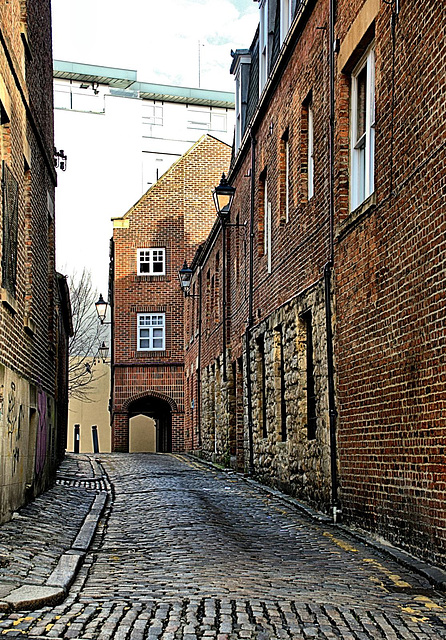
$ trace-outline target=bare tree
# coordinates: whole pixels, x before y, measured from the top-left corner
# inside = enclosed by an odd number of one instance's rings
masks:
[[[70,340],[69,345],[69,397],[87,402],[91,402],[91,394],[94,390],[96,381],[106,374],[99,374],[96,365],[98,361],[98,350],[107,332],[107,327],[99,323],[95,307],[97,292],[93,288],[90,271],[84,269],[79,277],[76,272],[68,277],[72,312],[73,328],[73,335]]]

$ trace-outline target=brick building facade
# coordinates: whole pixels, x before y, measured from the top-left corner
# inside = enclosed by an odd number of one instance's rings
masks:
[[[441,98],[446,61],[443,33],[446,21],[438,3],[388,3],[377,0],[297,0],[262,0],[259,4],[260,26],[249,49],[235,51],[231,70],[236,80],[236,136],[229,181],[236,189],[229,225],[215,224],[207,240],[194,257],[191,289],[196,296],[186,301],[186,407],[197,407],[186,415],[186,431],[193,434],[189,449],[200,443],[202,456],[245,470],[327,512],[383,537],[441,565],[446,563],[444,505],[446,424],[443,413],[445,393],[444,264],[444,159],[445,101]]]
[[[56,178],[53,160],[53,126],[51,25],[50,2],[12,0],[0,5],[0,127],[1,183],[0,247],[1,265],[0,304],[0,521],[6,520],[26,500],[44,489],[53,479],[56,466],[64,452],[67,405],[67,383],[66,379],[67,343],[70,327],[69,299],[64,279],[57,276],[55,271],[54,220],[54,193]]]
[[[184,332],[184,304],[178,281],[178,272],[185,260],[190,262],[199,245],[205,240],[215,219],[215,209],[212,202],[211,190],[229,166],[231,150],[228,145],[206,134],[162,176],[122,218],[115,219],[111,253],[111,285],[109,296],[112,307],[112,379],[111,402],[112,451],[129,451],[129,422],[133,416],[143,415],[156,421],[156,451],[184,451],[184,396],[183,392],[184,362],[183,336]]]

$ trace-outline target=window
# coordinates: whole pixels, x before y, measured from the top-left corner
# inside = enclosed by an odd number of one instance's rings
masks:
[[[313,105],[311,101],[308,105],[308,120],[307,143],[308,152],[307,163],[307,172],[308,170],[307,178],[308,182],[307,185],[307,189],[308,201],[312,198],[314,194],[314,150],[313,117]]]
[[[165,349],[165,314],[160,314],[152,313],[150,314],[138,314],[137,319],[138,343],[138,351],[160,351]]]
[[[300,316],[305,326],[306,352],[306,385],[307,407],[307,436],[308,440],[313,440],[316,436],[316,423],[317,425],[316,408],[315,381],[314,372],[313,334],[312,314],[310,310]]]
[[[260,14],[259,37],[259,95],[260,95],[266,82],[268,75],[268,0],[262,0],[260,4]]]
[[[196,107],[193,109],[188,109],[188,121],[187,125],[189,129],[195,129],[207,131],[216,131],[227,132],[227,114],[223,111],[218,112],[211,109],[201,109]]]
[[[303,201],[308,201],[314,196],[314,118],[313,113],[312,91],[310,91],[302,106],[301,119],[301,183],[302,197]]]
[[[280,43],[282,44],[287,34],[291,24],[292,20],[292,0],[280,0]]]
[[[148,125],[163,126],[163,106],[154,104],[143,104],[142,117],[142,125]]]
[[[165,248],[149,248],[147,249],[138,249],[137,254],[137,261],[138,275],[165,275]]]
[[[271,204],[268,199],[268,188],[266,169],[260,174],[259,191],[259,253],[267,256],[267,265],[268,273],[271,273],[272,261],[271,244],[272,236],[271,232],[272,222],[272,215]],[[263,231],[263,239],[260,238]]]
[[[280,173],[281,183],[280,188],[281,210],[280,219],[281,223],[289,222],[290,196],[290,157],[289,132],[287,128],[281,139],[280,154]]]
[[[264,335],[260,335],[257,341],[258,353],[258,363],[257,372],[258,378],[259,398],[260,410],[259,414],[262,438],[266,438],[268,434],[267,421],[267,411],[266,374],[265,351],[265,340]]]
[[[374,158],[375,136],[375,108],[374,49],[372,45],[361,60],[352,74],[351,91],[351,187],[350,201],[352,211],[374,192]]]
[[[18,222],[18,183],[9,168],[3,160],[2,165],[2,196],[3,218],[3,237],[2,260],[2,287],[6,289],[11,295],[15,296],[17,269]]]

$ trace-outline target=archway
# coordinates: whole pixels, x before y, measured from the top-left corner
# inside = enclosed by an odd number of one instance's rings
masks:
[[[128,404],[128,412],[130,435],[130,451],[141,451],[172,452],[172,410],[168,401],[158,397],[147,395],[136,399]]]

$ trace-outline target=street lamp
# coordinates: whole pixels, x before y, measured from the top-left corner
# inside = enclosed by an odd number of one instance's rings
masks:
[[[215,187],[212,193],[217,213],[219,218],[223,224],[229,220],[230,212],[235,193],[235,188],[228,183],[224,173],[223,174],[219,185]]]
[[[104,343],[106,342],[102,342],[102,343],[98,350],[98,354],[99,356],[102,360],[102,362],[105,362],[108,356],[109,351],[109,347]]]
[[[108,302],[104,301],[102,294],[101,293],[98,300],[95,304],[96,309],[99,320],[102,325],[105,324],[110,324],[109,322],[105,322],[105,319],[107,311],[108,306]]]
[[[190,295],[190,291],[192,276],[193,272],[191,268],[187,266],[187,262],[185,259],[182,269],[179,270],[178,275],[181,289],[185,297],[187,297]]]
[[[213,197],[216,210],[222,226],[222,315],[223,313],[222,321],[223,341],[222,339],[223,357],[223,381],[227,382],[227,364],[226,360],[227,340],[227,315],[226,284],[226,228],[229,220],[231,208],[235,193],[235,187],[229,184],[223,172],[220,184],[213,189]]]

